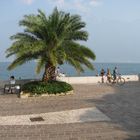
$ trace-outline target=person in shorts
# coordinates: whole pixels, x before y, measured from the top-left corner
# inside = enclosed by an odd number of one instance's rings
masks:
[[[101,82],[104,83],[104,79],[105,71],[102,67],[100,74],[101,78]]]
[[[111,78],[112,76],[109,68],[108,67],[106,75],[107,77],[108,82],[110,83],[111,82]]]

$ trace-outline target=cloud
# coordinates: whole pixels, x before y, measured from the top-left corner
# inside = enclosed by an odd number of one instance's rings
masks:
[[[100,6],[102,4],[102,0],[45,0],[55,6],[57,6],[59,8],[70,10],[75,10],[79,12],[87,13],[94,7]]]
[[[57,6],[58,7],[62,8],[75,9],[79,10],[84,11],[89,8],[92,7],[96,7],[101,5],[102,3],[101,1],[103,0],[43,0],[46,1],[52,4]],[[22,2],[28,5],[30,5],[35,1],[37,0],[21,0]]]
[[[86,19],[90,18],[94,16],[94,12],[93,12],[95,8],[97,8],[103,4],[103,0],[16,0],[19,1],[25,4],[30,6],[34,3],[37,2],[35,3],[39,2],[37,3],[45,2],[48,7],[51,8],[57,7],[58,9],[64,11],[62,10],[69,12],[77,14],[80,14],[82,18]]]
[[[22,2],[28,5],[31,5],[32,4],[34,0],[22,0]]]
[[[96,7],[101,5],[102,4],[101,0],[90,0],[89,4],[93,6],[97,6]]]

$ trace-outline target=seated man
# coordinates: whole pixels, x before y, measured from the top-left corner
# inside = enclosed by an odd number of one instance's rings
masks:
[[[21,89],[21,84],[16,84],[16,81],[14,76],[11,76],[9,82],[9,83],[4,85],[4,92],[5,94],[7,90],[8,92],[9,93],[20,93]]]
[[[13,89],[15,88],[15,82],[16,84],[15,78],[16,77],[12,76],[11,75],[9,83],[10,85],[8,92],[13,93]]]

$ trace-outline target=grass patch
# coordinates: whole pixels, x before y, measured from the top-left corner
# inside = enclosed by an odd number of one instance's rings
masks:
[[[34,82],[30,82],[23,85],[22,90],[23,92],[27,93],[31,93],[32,95],[35,94],[52,94],[65,93],[69,91],[73,90],[73,87],[69,84],[65,82],[57,81],[41,82],[43,81],[32,81]]]

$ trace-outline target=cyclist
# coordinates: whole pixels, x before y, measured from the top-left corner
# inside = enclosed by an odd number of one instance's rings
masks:
[[[113,71],[113,82],[116,82],[117,77],[118,73],[118,70],[116,66]]]
[[[107,83],[112,83],[113,84],[118,83],[116,84],[121,85],[125,84],[125,79],[122,77],[121,76],[118,71],[117,67],[115,67],[113,71],[113,78],[108,76],[111,75],[108,73],[110,73],[108,69],[107,73],[106,77],[107,75]]]
[[[109,68],[108,67],[106,75],[107,77],[108,82],[110,83],[111,82],[111,78],[112,76]]]

